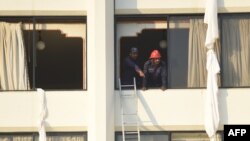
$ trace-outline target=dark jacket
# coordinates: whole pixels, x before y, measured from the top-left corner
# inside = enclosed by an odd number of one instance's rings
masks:
[[[122,79],[122,84],[131,85],[133,84],[133,80],[134,76],[136,78],[140,77],[139,76],[137,72],[141,70],[137,64],[136,60],[131,59],[129,56],[125,58],[124,65],[124,73]]]
[[[144,71],[145,77],[143,79],[143,87],[165,87],[166,89],[167,85],[167,67],[165,63],[166,62],[161,61],[159,65],[155,66],[152,64],[151,60],[147,60],[149,61],[145,62],[144,67]]]

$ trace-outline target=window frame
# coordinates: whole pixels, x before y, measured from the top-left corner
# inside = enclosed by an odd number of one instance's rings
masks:
[[[147,21],[168,21],[169,16],[167,15],[115,15],[114,22],[115,29],[114,32],[115,32],[114,35],[114,65],[115,63],[114,72],[114,89],[117,90],[119,89],[118,84],[118,79],[116,79],[118,75],[117,76],[117,71],[121,68],[117,69],[121,66],[117,66],[118,62],[118,61],[122,60],[119,58],[118,60],[117,55],[119,55],[118,50],[116,38],[117,38],[117,30],[118,32],[117,26],[119,22],[130,22]],[[159,89],[157,88],[152,88],[155,89]],[[133,88],[129,88],[127,89],[131,89]],[[121,78],[120,74],[119,75]],[[168,25],[168,22],[167,23]]]
[[[221,53],[223,49],[223,44],[222,40],[223,36],[222,31],[223,24],[222,24],[224,19],[233,18],[231,17],[235,18],[248,17],[250,18],[250,12],[244,12],[246,13],[241,12],[243,13],[219,13],[218,15],[218,19],[222,22],[219,22],[219,32],[221,48]],[[250,84],[249,86],[224,86],[223,81],[224,73],[223,73],[225,69],[222,64],[224,59],[222,54],[221,55],[220,61],[221,59],[220,67],[221,85],[222,86],[218,88],[232,89],[230,88],[239,89],[250,88]]]
[[[114,33],[115,31],[114,50],[114,61],[115,59],[114,65],[115,63],[114,78],[114,89],[117,90],[118,90],[117,83],[118,85],[118,80],[116,80],[118,66],[117,65],[118,63],[116,62],[121,60],[120,59],[118,60],[116,56],[117,56],[117,50],[118,50],[116,38],[117,38],[117,26],[118,22],[131,21],[135,22],[138,21],[147,20],[152,21],[161,19],[162,20],[166,20],[168,24],[168,28],[169,26],[169,21],[172,19],[184,17],[187,18],[199,18],[204,17],[204,13],[196,13],[192,14],[189,13],[185,14],[139,14],[131,15],[133,14],[121,15],[115,15],[114,25],[115,27]],[[250,12],[245,12],[247,13],[218,13],[218,20],[221,21],[222,21],[224,17],[239,17],[250,16]],[[220,90],[222,88],[250,88],[250,86],[246,86],[242,87],[237,86],[227,87],[223,86],[223,69],[222,65],[223,59],[221,53],[220,54],[220,67],[221,71],[220,72],[221,86],[219,86]],[[222,22],[219,22],[218,24],[219,30],[220,39],[219,37],[221,48],[223,47],[222,40]],[[186,87],[184,88],[166,88],[169,89],[204,89],[207,87]],[[167,29],[167,38],[169,38],[169,32]],[[166,52],[169,54],[170,52],[171,51]],[[168,75],[169,73],[169,68],[168,70]],[[169,45],[169,42],[166,43]],[[170,81],[169,79],[168,77],[168,81]]]
[[[121,60],[121,59],[116,57],[120,54],[118,52],[117,39],[116,41],[118,28],[117,26],[119,22],[135,22],[135,23],[139,21],[153,21],[151,22],[158,21],[166,21],[167,23],[167,28],[169,28],[169,24],[170,20],[174,19],[185,18],[199,18],[203,16],[203,14],[198,13],[196,14],[156,14],[130,15],[116,15],[115,18],[114,22],[115,28],[114,33],[115,31],[114,50],[114,61],[115,59],[114,65],[115,63],[114,78],[114,89],[117,90],[119,89],[117,85],[118,85],[118,80],[116,79],[118,71],[118,67],[122,67],[121,66],[117,66],[118,62],[116,62]],[[167,87],[167,89],[200,89],[205,87],[197,87],[187,88],[189,87],[181,88],[171,88]],[[169,30],[167,30],[167,31],[167,39],[168,41],[170,36]],[[167,54],[167,59],[169,56],[170,51],[168,49]],[[169,76],[170,72],[168,67],[167,70],[168,76]],[[169,84],[170,78],[168,77],[167,79],[167,83]],[[169,46],[169,42],[167,41],[167,46]],[[160,89],[158,88],[150,88],[153,89]],[[168,62],[165,63],[169,64]],[[119,69],[120,71],[120,68]],[[120,77],[120,74],[119,75]]]
[[[170,132],[171,140],[169,141],[172,141],[172,134],[178,133],[176,134],[180,133],[184,133],[190,134],[194,133],[192,134],[198,133],[196,134],[201,133],[208,135],[206,133],[206,131],[199,130],[201,131],[172,131]],[[221,141],[225,141],[222,139],[224,139],[223,132],[223,130],[218,130],[216,133],[216,135],[220,135],[221,137]],[[209,137],[208,138],[209,140]]]
[[[168,137],[168,141],[171,141],[171,132],[167,131],[140,131],[140,136],[145,135],[158,135],[156,134],[167,135]],[[114,141],[118,141],[118,136],[122,136],[122,131],[115,131],[115,135],[114,133],[115,137]]]
[[[39,137],[39,133],[37,132],[12,132],[14,133],[10,132],[2,132],[1,131],[0,136],[14,136],[12,137],[17,136],[31,136],[33,141],[37,141],[35,140]],[[77,135],[81,136],[79,135],[84,136],[82,137],[86,139],[86,141],[88,140],[88,136],[87,132],[83,131],[85,132],[77,132],[79,131],[75,132],[56,132],[52,131],[54,132],[46,132],[46,136],[58,136],[63,135],[61,136],[70,135]]]
[[[32,24],[33,28],[31,37],[32,39],[32,46],[31,44],[32,51],[30,55],[32,62],[32,67],[31,65],[32,70],[32,74],[30,78],[29,77],[30,83],[30,90],[0,90],[0,92],[3,91],[36,91],[37,87],[36,86],[35,80],[36,82],[36,71],[35,69],[37,56],[36,49],[36,39],[37,41],[36,34],[37,30],[36,29],[36,25],[39,21],[39,25],[41,23],[61,23],[65,24],[70,23],[81,23],[86,25],[86,29],[84,34],[86,35],[86,39],[85,46],[86,54],[83,54],[83,57],[86,63],[84,64],[86,64],[85,69],[83,66],[83,69],[85,73],[86,77],[84,81],[86,82],[85,87],[86,85],[85,89],[83,86],[83,89],[44,89],[47,91],[73,91],[77,90],[86,91],[88,90],[88,77],[87,66],[88,68],[87,59],[87,34],[87,17],[85,16],[0,16],[0,21],[14,23],[20,22],[23,23],[27,23]],[[26,48],[26,53],[28,49],[29,48]],[[31,78],[32,76],[32,80]]]

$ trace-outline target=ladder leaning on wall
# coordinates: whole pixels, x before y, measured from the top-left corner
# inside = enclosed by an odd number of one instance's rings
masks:
[[[121,82],[120,78],[119,80],[119,87],[120,105],[121,111],[122,137],[122,141],[132,141],[130,140],[136,141],[140,141],[140,126],[138,114],[138,98],[136,84],[136,80],[137,79],[133,78],[133,85],[122,85]],[[123,92],[124,88],[133,88],[133,92],[127,93],[125,93]],[[133,112],[127,112],[126,109],[130,106],[130,107],[132,106],[135,108]],[[128,102],[128,100],[132,101],[134,104],[131,105]],[[131,128],[132,126],[133,128],[133,129]],[[127,105],[129,104],[129,106]]]

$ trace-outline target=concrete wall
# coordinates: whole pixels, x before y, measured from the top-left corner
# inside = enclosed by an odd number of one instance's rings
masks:
[[[184,89],[178,90],[174,89],[170,89],[165,91],[158,90],[138,91],[139,97],[139,117],[143,126],[142,130],[198,130],[203,130],[204,108],[204,103],[205,89]],[[86,131],[88,124],[88,115],[92,112],[88,106],[88,98],[91,94],[86,91],[77,91],[63,92],[49,91],[51,92],[46,92],[48,112],[48,116],[46,120],[47,131]],[[0,132],[21,131],[37,131],[37,125],[39,114],[39,95],[35,92],[0,92]],[[221,130],[223,124],[250,124],[250,113],[249,109],[250,105],[249,101],[250,97],[250,91],[249,87],[244,89],[221,89],[219,93],[219,105],[221,120]],[[116,130],[120,130],[121,123],[120,120],[120,102],[118,92],[116,92],[115,120]],[[134,110],[134,105],[130,100],[126,100],[127,105],[126,109],[130,112]],[[131,91],[127,91],[128,94]]]
[[[92,13],[88,15],[88,22],[93,24],[88,25],[88,53],[89,58],[88,69],[88,91],[64,91],[60,92],[54,91],[46,92],[48,108],[48,116],[46,120],[47,127],[47,131],[86,131],[91,117],[91,113],[95,119],[90,120],[95,124],[92,131],[100,133],[102,129],[98,129],[98,121],[105,122],[105,128],[109,127],[107,123],[109,114],[113,117],[112,103],[113,81],[113,65],[104,60],[111,60],[114,58],[113,53],[113,36],[106,36],[112,34],[112,16],[108,15],[108,21],[103,14],[106,10],[100,5],[90,5],[97,8],[87,11]],[[141,122],[144,125],[143,130],[203,130],[203,116],[204,90],[196,89],[185,89],[177,90],[171,89],[164,92],[160,90],[149,90],[145,92],[139,91],[139,113]],[[37,125],[39,114],[39,95],[35,92],[15,92],[0,92],[0,132],[12,132],[37,131]],[[86,15],[86,5],[84,0],[76,0],[72,1],[60,0],[55,0],[51,1],[47,0],[7,0],[0,0],[0,16],[12,15],[10,16],[29,15]],[[197,0],[188,1],[184,0],[168,0],[164,1],[160,0],[116,0],[116,14],[159,13],[200,13],[203,9],[203,1]],[[250,95],[250,89],[222,89],[219,95],[220,110],[222,123],[237,124],[250,124],[250,119],[249,103]],[[220,7],[227,12],[242,12],[249,11],[250,2],[246,0],[237,1],[233,0],[220,1]],[[116,96],[115,116],[116,126],[116,130],[120,130],[119,98]],[[133,104],[129,104],[128,110],[134,110]],[[93,107],[89,107],[90,103],[88,100],[92,100]],[[100,114],[98,110],[104,106]],[[100,56],[102,61],[97,61]],[[102,4],[105,2],[96,1]],[[98,63],[103,64],[98,67]],[[101,95],[101,100],[97,96]],[[96,71],[100,69],[105,71]],[[104,24],[100,25],[99,21]],[[105,119],[97,119],[105,117]],[[93,1],[89,0],[90,4]],[[100,13],[99,8],[102,10]],[[109,11],[109,7],[106,7]],[[126,102],[131,103],[131,101]],[[111,130],[105,132],[113,131]]]
[[[166,91],[156,90],[149,90],[144,92],[140,91],[139,94],[139,117],[143,126],[142,130],[204,130],[204,111],[205,89],[183,89],[179,90],[175,89],[170,89]],[[250,124],[250,112],[247,108],[250,106],[249,102],[250,94],[249,96],[250,89],[221,89],[218,96],[219,104],[219,110],[220,114],[221,122],[220,130],[222,130],[224,124]],[[120,120],[119,110],[117,107],[116,115],[117,116],[116,120],[117,130],[120,130],[121,121]],[[132,100],[127,100],[127,102],[130,107],[127,107],[128,111],[131,112],[133,104]],[[116,106],[119,107],[118,101]]]
[[[116,13],[119,14],[145,14],[172,13],[204,13],[205,0],[173,0],[123,0],[116,0]],[[218,0],[219,12],[250,12],[250,1],[248,0],[242,0],[238,2],[234,0]]]
[[[86,15],[86,1],[88,0],[70,0],[72,1],[64,0],[6,0],[0,0],[0,15],[4,16],[5,15],[17,15],[15,16],[24,15]]]
[[[0,15],[4,16],[7,15],[86,15],[87,4],[87,0],[70,0],[72,1],[64,0],[20,0],[0,0]],[[116,9],[115,14],[148,14],[167,13],[165,14],[172,13],[203,13],[204,11],[205,0],[187,0],[189,1],[183,0],[114,0]],[[242,0],[239,2],[235,0],[218,0],[219,8],[219,12],[250,12],[250,0]]]
[[[46,120],[46,127],[48,131],[70,131],[87,130],[87,122],[88,104],[86,92],[78,91],[72,91],[70,92],[46,92],[47,106],[48,112]],[[40,112],[39,112],[41,104],[41,97],[36,91],[29,92],[0,92],[0,132],[18,131],[22,132],[27,131],[37,131],[38,124]]]

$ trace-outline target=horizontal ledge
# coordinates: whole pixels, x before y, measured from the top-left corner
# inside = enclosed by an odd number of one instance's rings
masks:
[[[87,130],[87,126],[59,126],[55,127],[46,127],[46,132],[86,132]],[[11,132],[38,132],[38,127],[0,127],[0,132],[4,133]]]
[[[147,126],[140,126],[140,131],[205,131],[204,125],[160,125],[151,125]],[[86,132],[88,131],[88,127],[86,126],[59,126],[57,127],[46,127],[46,132]],[[0,132],[4,133],[13,132],[38,132],[38,128],[36,127],[0,127]],[[122,131],[122,127],[120,126],[116,126],[115,129],[115,131]],[[134,127],[130,126],[132,127],[126,127],[127,131],[136,129],[135,125]],[[223,125],[219,125],[219,130],[224,130]]]
[[[116,15],[134,14],[197,14],[204,13],[205,8],[148,8],[134,9],[130,8],[132,9],[127,8],[129,9],[116,9],[115,12]],[[250,6],[246,7],[222,7],[218,9],[218,12],[221,13],[239,13],[250,12]]]
[[[86,16],[87,14],[87,12],[85,11],[76,11],[72,10],[72,11],[70,10],[66,11],[68,10],[62,11],[50,10],[33,10],[35,11],[31,10],[0,10],[0,16]]]
[[[146,126],[142,125],[144,126],[140,126],[140,131],[205,131],[205,129],[204,125],[152,125]],[[130,126],[132,127],[126,127],[126,128],[128,131],[132,131],[137,128],[134,126]],[[116,126],[115,130],[118,131],[122,131],[122,126]],[[222,125],[220,125],[219,128],[219,130],[224,130],[224,126]]]

